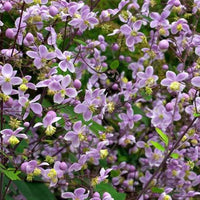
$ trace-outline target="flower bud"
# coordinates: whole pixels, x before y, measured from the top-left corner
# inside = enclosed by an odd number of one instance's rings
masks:
[[[80,80],[76,79],[75,81],[74,79],[73,85],[76,89],[80,89],[82,84],[81,84]]]
[[[9,2],[7,1],[5,2],[3,7],[6,12],[9,12],[12,8],[12,4]]]
[[[31,124],[28,122],[24,122],[24,126],[27,127]]]
[[[53,16],[57,15],[59,11],[58,10],[55,6],[50,6],[49,10],[49,14],[52,16]]]
[[[168,70],[168,65],[166,64],[165,63],[162,67],[163,70]]]
[[[172,103],[167,103],[166,106],[166,110],[168,111],[172,111],[174,107]]]
[[[34,37],[32,33],[27,33],[26,37],[25,37],[28,42],[33,42],[34,41]]]
[[[167,50],[169,48],[169,44],[168,40],[161,40],[159,43],[159,48],[162,50]]]
[[[125,61],[129,63],[131,62],[131,58],[132,57],[128,56],[126,58],[125,56]]]
[[[124,60],[124,56],[122,55],[120,55],[119,58],[120,61],[123,61]]]
[[[115,42],[112,46],[112,50],[115,51],[119,50],[119,45],[116,43]]]
[[[12,29],[10,28],[8,28],[5,33],[6,37],[10,39],[13,39],[15,35]]]
[[[61,162],[60,165],[60,169],[62,170],[66,170],[67,168],[67,164],[65,162]]]
[[[118,84],[116,82],[114,85],[113,83],[112,89],[114,90],[118,90]]]
[[[180,1],[179,0],[175,0],[174,2],[174,6],[176,6],[177,7],[181,5]]]

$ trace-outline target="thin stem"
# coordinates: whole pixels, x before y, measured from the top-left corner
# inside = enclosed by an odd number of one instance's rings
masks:
[[[3,192],[2,194],[3,190],[3,180],[4,176],[2,172],[0,175],[0,199],[1,199]],[[1,100],[1,111],[0,115],[1,117],[0,130],[3,130],[3,100]],[[1,146],[1,152],[3,152],[3,138],[1,134],[0,137],[1,142],[0,140]],[[1,154],[1,162],[2,166],[4,163],[3,158],[4,160],[3,155],[4,154]]]
[[[178,146],[182,139],[191,127],[197,118],[195,117],[184,132],[183,132],[182,136],[181,134],[180,136],[172,148],[169,152],[165,157],[162,162],[156,170],[152,176],[149,180],[144,187],[141,192],[136,199],[137,200],[139,200],[142,195],[146,192],[149,187],[150,184],[155,177],[156,179],[156,177],[160,171],[164,166],[165,165],[167,160],[171,155],[173,152]]]
[[[25,2],[23,2],[21,11],[19,25],[17,31],[17,35],[16,33],[14,44],[12,49],[11,58],[13,55],[16,44],[19,33],[22,20],[22,17],[25,5]]]

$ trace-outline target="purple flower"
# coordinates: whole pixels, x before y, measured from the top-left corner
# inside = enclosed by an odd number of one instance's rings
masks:
[[[1,131],[2,136],[3,140],[3,143],[6,144],[16,145],[17,144],[20,142],[18,139],[19,138],[27,139],[28,138],[27,135],[23,134],[19,134],[19,132],[20,132],[25,128],[20,127],[18,128],[14,131],[10,129],[5,129]]]
[[[121,129],[123,129],[127,126],[129,126],[129,127],[131,130],[134,126],[134,122],[135,122],[139,121],[142,117],[142,116],[138,114],[134,115],[133,109],[130,106],[127,110],[127,114],[123,113],[119,114],[119,118],[123,121],[119,123]]]
[[[83,154],[82,156],[81,154],[79,161],[78,159],[78,163],[74,163],[70,166],[68,171],[70,172],[74,171],[78,171],[81,170],[81,169],[84,165],[86,162],[88,158],[88,156]]]
[[[61,197],[65,199],[71,198],[73,200],[84,200],[88,198],[89,194],[89,192],[85,194],[86,190],[83,188],[77,188],[79,189],[75,189],[74,193],[70,192],[66,192],[62,193]]]
[[[146,87],[151,87],[155,85],[156,81],[158,80],[158,76],[154,75],[153,76],[154,70],[152,66],[148,66],[145,71],[146,72],[138,72],[137,75],[138,76],[140,80],[139,80],[138,84],[140,88],[144,87],[148,86]]]
[[[24,0],[25,2],[25,3],[29,4],[34,2],[43,4],[47,4],[48,2],[48,0],[35,0],[37,1],[31,0]]]
[[[37,95],[33,100],[29,101],[28,99],[29,95],[25,96],[23,96],[19,98],[19,104],[25,108],[26,109],[23,119],[26,119],[28,116],[31,109],[35,114],[40,115],[42,114],[42,109],[43,111],[41,104],[39,103],[34,103],[39,100],[41,95]]]
[[[73,98],[77,96],[77,92],[75,88],[68,87],[71,82],[71,77],[70,75],[66,75],[61,81],[61,83],[60,83],[57,81],[52,81],[49,85],[49,89],[57,92],[56,93],[54,96],[54,102],[59,104],[63,102],[65,98],[66,95],[71,98]]]
[[[177,21],[178,22],[173,22],[171,25],[171,30],[172,34],[175,34],[182,31],[189,33],[191,32],[191,31],[188,24],[187,20],[186,20],[182,18]]]
[[[192,78],[191,82],[193,86],[198,87],[200,87],[200,76],[198,76],[193,78]]]
[[[82,126],[82,122],[80,121],[76,122],[73,126],[73,131],[69,131],[64,137],[65,140],[70,141],[72,142],[72,146],[75,148],[79,147],[80,144],[81,143],[79,142],[84,140],[86,136],[85,137],[84,133],[86,129],[86,126]]]
[[[151,122],[155,128],[156,127],[161,128],[163,130],[165,130],[170,124],[172,119],[172,115],[171,113],[166,111],[165,107],[162,105],[156,105],[153,110],[149,113],[147,113],[147,116],[151,118],[152,118]]]
[[[96,111],[99,106],[100,106],[102,97],[104,90],[101,90],[97,89],[93,91],[87,90],[85,96],[85,101],[84,99],[83,103],[78,104],[74,109],[75,112],[78,113],[83,113],[84,120],[88,121],[92,118],[92,114]]]
[[[142,24],[142,22],[143,21],[139,20],[133,24],[132,28],[126,24],[122,26],[121,25],[120,31],[125,35],[126,39],[126,45],[134,50],[134,45],[142,41],[142,37],[140,36],[144,36],[144,34],[140,32],[137,31],[141,28]]]
[[[157,149],[153,150],[155,151],[153,153],[152,150],[149,146],[149,148],[145,148],[145,156],[147,157],[149,164],[151,167],[154,166],[158,167],[161,163],[164,157],[163,153],[161,151]]]
[[[53,52],[48,52],[47,47],[43,45],[40,45],[38,49],[38,52],[32,51],[27,51],[27,53],[26,53],[29,57],[34,58],[34,65],[35,65],[37,69],[39,69],[45,66],[46,65],[46,61],[49,60],[50,60],[56,57],[56,54]]]
[[[27,174],[30,174],[37,175],[35,174],[39,175],[42,171],[43,173],[44,168],[43,170],[42,166],[46,166],[50,165],[46,162],[42,162],[41,164],[37,164],[39,163],[35,160],[30,160],[32,161],[22,163],[21,168],[22,171]]]
[[[59,64],[60,69],[65,72],[67,71],[67,69],[72,73],[76,72],[75,71],[74,65],[73,63],[74,59],[72,59],[72,53],[68,51],[64,51],[63,53],[58,49],[56,50],[57,58],[61,60],[61,62]]]
[[[15,76],[17,72],[18,71],[13,71],[13,69],[11,65],[10,64],[6,64],[2,67],[1,72],[2,76],[0,76],[0,81],[1,89],[4,94],[9,95],[11,94],[13,89],[12,90],[12,85],[20,85],[22,83],[22,79],[18,77],[15,77]]]
[[[56,132],[56,128],[53,126],[51,125],[54,123],[60,120],[61,118],[62,117],[57,117],[57,114],[53,111],[48,111],[48,112],[44,118],[43,119],[43,123],[39,122],[34,125],[34,127],[37,127],[42,125],[42,126],[47,129],[45,131],[46,135],[50,136],[54,134]]]
[[[160,194],[162,195],[160,195],[158,200],[172,200],[171,196],[167,194],[169,193],[174,189],[170,188],[166,188],[164,192],[162,193]]]
[[[177,75],[172,71],[167,71],[166,74],[166,78],[161,81],[161,85],[166,86],[168,86],[168,89],[171,91],[178,92],[176,91],[182,92],[185,87],[186,86],[181,83],[181,82],[186,79],[188,78],[188,73],[184,72],[182,72]]]
[[[90,13],[90,8],[88,6],[84,6],[80,11],[80,14],[75,14],[75,17],[77,18],[73,18],[68,24],[76,28],[80,28],[78,29],[82,32],[85,31],[88,27],[90,28],[94,28],[94,26],[98,24],[98,20],[95,17],[95,13],[91,12]]]
[[[161,14],[160,16],[160,14],[156,12],[152,12],[150,15],[150,18],[154,21],[151,21],[150,26],[152,28],[162,27],[169,26],[169,22],[166,18],[170,15],[170,12],[166,10],[167,11],[163,11]]]
[[[54,187],[57,183],[58,182],[58,178],[62,178],[65,172],[66,172],[67,166],[65,162],[56,161],[54,165],[54,168],[50,169],[47,169],[43,171],[43,178],[46,180],[50,181],[50,187]]]

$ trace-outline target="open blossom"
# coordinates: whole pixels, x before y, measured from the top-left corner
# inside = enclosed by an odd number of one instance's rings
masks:
[[[75,189],[74,193],[70,192],[65,192],[61,194],[62,198],[67,199],[71,198],[73,200],[84,200],[88,198],[89,195],[89,191],[88,193],[84,193],[87,191],[83,188],[79,188]]]
[[[39,164],[36,160],[32,160],[28,162],[27,161],[22,163],[21,168],[22,171],[28,175],[28,177],[26,177],[30,180],[31,179],[33,175],[37,176],[41,174],[44,171],[43,166],[48,166],[50,165],[46,162],[43,162]]]
[[[57,114],[53,111],[49,111],[43,119],[43,123],[39,122],[34,125],[34,127],[42,126],[47,129],[45,131],[46,135],[50,136],[54,134],[56,131],[56,126],[55,128],[52,124],[60,120],[61,118],[62,117],[57,117]]]
[[[41,95],[37,95],[35,98],[30,101],[29,101],[28,97],[30,96],[28,95],[24,96],[21,96],[19,99],[19,104],[25,108],[26,109],[25,113],[23,117],[23,119],[26,119],[28,116],[30,112],[31,109],[35,114],[39,115],[41,114],[43,109],[40,103],[37,103],[35,102],[39,100]]]
[[[139,79],[138,83],[139,87],[142,87],[140,88],[147,86],[147,87],[151,87],[155,85],[156,81],[158,80],[158,76],[154,75],[153,76],[154,70],[152,66],[148,66],[145,71],[146,72],[138,72],[137,75]]]
[[[85,96],[85,100],[81,103],[77,105],[74,109],[75,113],[83,113],[83,116],[86,121],[89,121],[92,117],[93,114],[101,104],[101,99],[102,101],[103,97],[104,90],[101,90],[97,89],[93,91],[87,90]]]
[[[20,85],[22,83],[22,79],[18,77],[15,77],[15,76],[17,72],[18,71],[13,71],[13,69],[11,65],[10,64],[6,64],[2,67],[1,72],[0,81],[1,89],[4,94],[9,95],[11,94],[13,89],[12,86],[15,85]]]
[[[61,62],[59,64],[60,69],[65,72],[68,70],[72,73],[75,72],[74,64],[73,63],[74,59],[72,57],[72,53],[68,51],[64,51],[63,53],[58,49],[56,50],[57,58],[61,60]]]
[[[71,81],[71,77],[70,75],[66,75],[61,81],[61,82],[56,81],[52,81],[49,85],[50,90],[54,91],[56,92],[54,96],[54,102],[57,103],[62,103],[64,100],[66,95],[67,96],[71,98],[73,98],[77,96],[77,92],[75,88],[69,87],[68,86],[70,85]]]
[[[152,20],[150,24],[150,27],[153,28],[160,27],[164,27],[169,25],[169,21],[166,19],[170,14],[170,13],[167,9],[166,11],[164,11],[160,14],[156,12],[152,12],[150,15],[150,17]]]
[[[90,13],[90,8],[87,6],[85,6],[81,8],[80,13],[81,14],[75,14],[75,18],[72,19],[68,24],[76,28],[80,28],[78,29],[82,32],[85,31],[89,26],[89,30],[90,28],[94,28],[94,26],[98,24],[98,21],[96,17],[95,19],[95,13],[91,12]]]
[[[68,141],[71,141],[72,142],[72,146],[75,148],[79,147],[80,143],[80,141],[83,141],[84,140],[86,136],[85,137],[86,126],[82,126],[82,122],[80,121],[76,122],[73,126],[73,131],[69,131],[65,136],[64,139]]]
[[[185,86],[182,82],[184,80],[188,78],[188,73],[184,72],[182,72],[177,75],[172,71],[167,71],[166,74],[166,78],[161,81],[161,85],[166,86],[167,86],[169,90],[175,92],[179,92],[184,91],[182,90],[186,87]]]
[[[27,135],[23,134],[19,134],[19,132],[20,132],[25,128],[20,127],[18,128],[14,131],[10,129],[5,129],[1,131],[1,132],[3,139],[3,143],[6,144],[16,145],[17,144],[20,142],[18,138],[28,139],[26,138],[28,138]]]
[[[50,187],[52,187],[56,186],[56,185],[58,181],[58,179],[63,177],[67,169],[67,166],[65,162],[56,161],[53,168],[51,169],[47,169],[43,171],[43,178],[48,181],[50,181]]]
[[[119,114],[119,118],[123,121],[119,123],[121,129],[124,129],[127,125],[131,130],[134,126],[134,122],[135,122],[139,121],[142,117],[141,115],[137,114],[134,115],[133,109],[130,106],[127,110],[127,114],[123,113]]]
[[[56,54],[53,52],[48,52],[48,50],[46,46],[42,45],[40,45],[38,49],[38,52],[32,51],[27,51],[27,55],[32,58],[34,58],[34,64],[37,69],[39,69],[45,66],[48,59],[49,60],[50,60],[56,57]]]
[[[175,34],[181,31],[183,31],[188,33],[192,32],[191,31],[188,24],[187,20],[186,20],[183,18],[182,18],[177,21],[172,23],[171,28],[172,35],[173,34]]]
[[[121,25],[120,31],[125,35],[126,39],[126,45],[131,48],[132,52],[134,49],[134,45],[142,41],[142,36],[144,36],[144,34],[140,32],[138,32],[140,29],[142,25],[142,21],[140,20],[138,20],[138,21],[134,23],[132,27],[131,27],[126,24],[122,26]]]

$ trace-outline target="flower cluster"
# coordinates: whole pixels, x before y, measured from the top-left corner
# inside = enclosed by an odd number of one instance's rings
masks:
[[[200,176],[199,172],[200,160],[200,91],[200,29],[199,24],[200,0],[183,1],[177,0],[170,0],[163,2],[159,0],[122,0],[110,1],[92,0],[88,1],[62,0],[0,0],[0,146],[0,199],[31,200],[37,198],[31,188],[38,188],[37,194],[47,194],[50,200],[56,198],[79,200],[120,200],[131,199],[144,200],[199,199]]]

